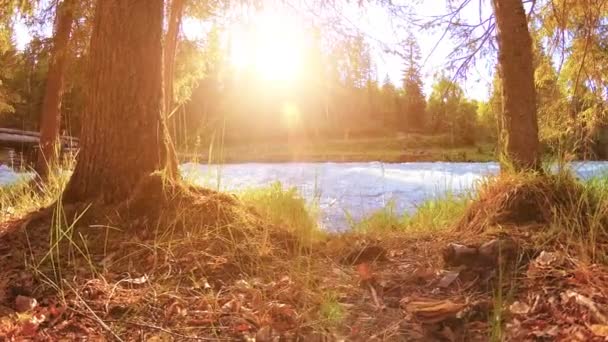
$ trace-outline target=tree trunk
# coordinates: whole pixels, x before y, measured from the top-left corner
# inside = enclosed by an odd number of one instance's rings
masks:
[[[66,202],[97,201],[107,204],[118,203],[128,198],[129,194],[138,183],[152,172],[166,168],[168,151],[167,132],[163,114],[162,81],[162,36],[163,0],[98,0],[90,44],[89,77],[80,142],[81,146],[76,167],[64,195]]]
[[[67,49],[73,21],[73,0],[65,0],[57,6],[55,34],[54,34],[49,67],[47,75],[46,87],[41,115],[40,128],[40,143],[36,166],[36,170],[39,176],[44,180],[48,175],[50,166],[57,162],[58,158],[58,152],[56,145],[58,142],[60,133],[61,113],[60,109],[63,89],[63,81],[66,63]]]
[[[184,0],[172,0],[171,5],[167,32],[165,41],[164,52],[164,86],[165,108],[168,114],[173,111],[173,83],[175,59],[176,55],[179,29],[181,24],[183,8],[184,8]]]
[[[164,55],[163,63],[164,85],[164,108],[166,115],[166,120],[169,127],[169,146],[170,160],[176,161],[168,165],[173,174],[177,174],[177,160],[175,148],[175,142],[177,141],[176,122],[177,117],[173,111],[173,99],[174,93],[173,84],[175,60],[177,48],[179,30],[182,18],[184,5],[185,0],[172,0],[171,2],[168,26],[163,53]],[[174,134],[171,136],[171,131]]]
[[[502,87],[504,126],[506,133],[505,147],[508,160],[516,171],[536,170],[540,167],[539,158],[539,148],[538,127],[536,107],[536,93],[534,79],[532,40],[528,28],[527,18],[523,6],[522,0],[493,0],[498,36],[499,51],[498,56]]]

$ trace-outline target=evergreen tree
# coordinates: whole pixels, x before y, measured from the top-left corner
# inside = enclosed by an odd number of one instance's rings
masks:
[[[65,199],[69,202],[94,201],[107,204],[119,203],[127,199],[135,186],[152,172],[164,169],[170,172],[176,169],[177,160],[172,160],[167,148],[167,131],[162,110],[162,34],[163,0],[134,0],[127,2],[120,0],[98,0],[90,45],[89,78],[90,88],[87,93],[85,115],[80,139],[81,147],[74,172],[65,190]],[[128,112],[128,120],[123,119]]]
[[[407,46],[405,68],[403,78],[403,90],[404,94],[403,103],[403,109],[405,116],[405,120],[404,125],[399,125],[403,128],[409,130],[413,129],[418,130],[424,128],[426,114],[425,110],[426,106],[426,101],[423,90],[423,84],[420,72],[419,59],[420,61],[420,49],[414,36],[411,33],[407,40]]]
[[[385,128],[394,128],[398,122],[398,106],[399,102],[397,90],[390,80],[388,73],[384,79],[381,90],[381,108],[383,124]]]

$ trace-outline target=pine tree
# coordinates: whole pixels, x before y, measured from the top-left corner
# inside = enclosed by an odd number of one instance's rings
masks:
[[[410,130],[419,130],[424,127],[426,114],[425,110],[426,106],[426,101],[423,90],[423,84],[420,72],[419,60],[421,59],[420,49],[414,36],[411,33],[406,42],[406,55],[405,68],[403,78],[403,89],[404,93],[403,106],[403,110],[405,117],[404,125],[401,125],[402,128]]]
[[[522,0],[493,0],[498,36],[499,51],[498,56],[500,74],[502,83],[503,119],[506,136],[504,140],[507,158],[515,170],[534,170],[540,168],[540,147],[538,133],[536,93],[534,78],[533,53],[532,41],[528,26],[528,22]]]
[[[162,110],[162,34],[163,0],[98,0],[90,45],[89,76],[90,87],[87,93],[82,131],[80,137],[81,147],[74,172],[66,188],[64,200],[68,202],[97,201],[108,204],[120,203],[128,198],[134,187],[151,173],[166,168],[169,163],[176,163],[168,152],[167,131]]]

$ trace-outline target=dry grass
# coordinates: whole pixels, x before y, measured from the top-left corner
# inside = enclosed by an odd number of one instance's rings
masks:
[[[506,310],[513,300],[522,300],[523,294],[540,292],[539,285],[525,278],[526,258],[515,275],[502,278],[500,270],[464,270],[454,284],[442,289],[439,285],[446,274],[441,251],[450,242],[482,241],[495,236],[496,230],[524,239],[537,251],[573,251],[592,260],[602,260],[606,203],[606,182],[579,183],[568,175],[551,176],[527,175],[504,176],[481,185],[477,199],[453,198],[427,204],[414,216],[376,215],[368,220],[370,230],[331,236],[322,235],[304,201],[292,190],[278,186],[249,192],[238,197],[188,185],[168,182],[160,175],[153,175],[136,188],[130,200],[115,208],[60,206],[50,214],[23,227],[23,213],[54,197],[34,197],[32,188],[16,188],[21,195],[1,194],[3,208],[21,208],[3,218],[4,234],[0,238],[0,309],[13,306],[18,295],[36,298],[40,304],[32,311],[19,314],[9,310],[0,321],[0,336],[17,339],[33,336],[50,340],[82,338],[128,340],[169,339],[235,340],[252,339],[263,341],[275,338],[310,340],[430,340],[452,336],[464,339],[480,339],[512,333],[502,327],[511,320]],[[419,320],[416,306],[423,302],[438,307],[467,307],[466,319],[450,318],[432,325]],[[501,283],[517,278],[517,285]]]

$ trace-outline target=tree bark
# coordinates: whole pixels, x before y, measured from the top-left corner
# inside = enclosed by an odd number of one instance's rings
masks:
[[[105,204],[114,204],[126,200],[134,187],[152,172],[166,169],[168,158],[168,136],[163,114],[162,81],[162,36],[163,0],[98,0],[90,43],[89,78],[80,142],[81,147],[74,173],[66,188],[64,198],[66,202],[99,201]]]
[[[56,163],[58,159],[58,152],[56,145],[59,141],[61,117],[61,104],[63,88],[63,83],[66,64],[67,48],[73,23],[73,8],[74,4],[73,0],[65,0],[58,5],[56,12],[56,25],[49,67],[47,75],[46,87],[41,114],[40,129],[40,143],[35,170],[41,179],[46,179],[48,175],[50,166]]]
[[[509,162],[516,171],[535,170],[540,168],[539,155],[539,148],[538,127],[536,105],[536,93],[534,81],[532,42],[522,0],[493,0],[494,9],[497,25],[499,50],[498,57],[502,86],[504,129],[506,130],[505,151]]]

